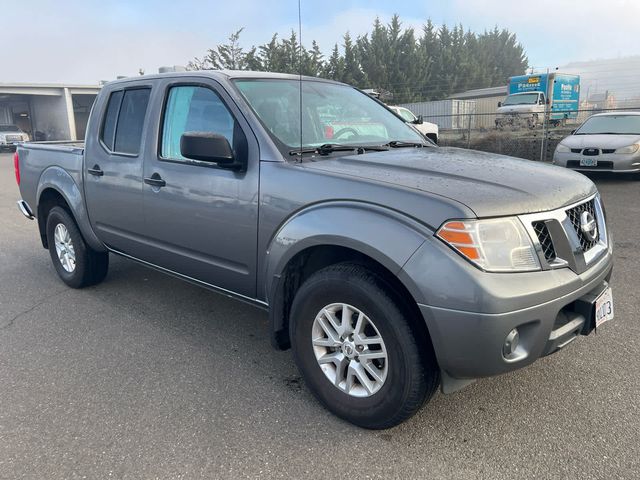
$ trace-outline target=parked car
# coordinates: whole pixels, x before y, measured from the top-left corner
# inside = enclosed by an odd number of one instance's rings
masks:
[[[24,132],[16,125],[0,125],[0,151],[4,150],[15,151],[16,146],[22,142],[29,141],[29,136]]]
[[[598,113],[590,117],[576,130],[558,144],[554,152],[553,163],[560,166],[580,171],[604,171],[621,173],[628,172],[640,172],[640,112],[627,112]]]
[[[422,116],[417,116],[407,108],[398,106],[389,106],[389,108],[401,117],[406,122],[415,128],[423,135],[432,141],[437,144],[438,142],[439,129],[438,125],[423,120]]]
[[[387,428],[412,416],[440,385],[445,393],[456,391],[478,378],[513,371],[562,348],[614,317],[609,281],[612,269],[612,245],[601,199],[594,184],[584,175],[549,165],[475,151],[435,146],[376,100],[350,86],[322,79],[260,72],[203,71],[139,77],[111,82],[100,91],[91,113],[84,148],[74,144],[24,144],[14,156],[16,177],[22,198],[17,204],[26,218],[37,218],[40,237],[61,280],[74,289],[96,284],[106,277],[110,254],[116,254],[269,311],[271,342],[280,350],[292,347],[294,359],[311,392],[334,414],[366,428]],[[327,136],[320,117],[358,121],[378,128]],[[234,355],[233,362],[249,361],[247,357]]]

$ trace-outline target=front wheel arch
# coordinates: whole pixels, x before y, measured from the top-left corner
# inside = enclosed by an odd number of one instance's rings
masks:
[[[428,337],[415,330],[422,323],[407,315],[406,304],[397,298],[395,289],[383,278],[368,266],[348,261],[324,267],[312,275],[302,284],[293,303],[291,313],[293,321],[290,326],[294,359],[308,387],[323,405],[336,415],[361,427],[379,429],[394,426],[413,415],[433,394],[438,386],[440,377],[438,364]],[[326,324],[318,331],[327,333],[327,339],[315,339],[312,348],[310,340],[319,332],[313,333],[318,311],[323,312],[334,306],[345,307],[346,312],[361,311],[358,322],[351,316],[327,321],[338,328],[331,333]],[[384,373],[367,368],[365,354],[369,360],[383,358],[383,364],[368,366],[382,368]],[[358,327],[362,314],[376,327],[367,332]],[[359,394],[350,386],[349,377],[359,380]],[[375,340],[362,343],[362,334]],[[326,368],[335,363],[336,370],[331,372]],[[318,353],[317,348],[328,347],[328,351]],[[380,347],[368,352],[369,344]]]
[[[296,293],[305,280],[318,271],[328,266],[345,263],[359,264],[371,271],[382,279],[390,288],[392,296],[403,308],[407,317],[412,319],[416,334],[427,338],[431,346],[431,339],[427,326],[418,307],[417,302],[407,286],[391,271],[385,266],[371,257],[351,248],[335,245],[318,245],[304,249],[291,258],[272,287],[269,312],[271,337],[272,345],[279,350],[285,350],[291,348],[291,340],[289,336],[289,316],[292,303]]]

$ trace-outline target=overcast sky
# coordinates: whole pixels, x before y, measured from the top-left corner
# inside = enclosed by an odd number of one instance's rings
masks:
[[[2,9],[10,15],[0,29],[0,39],[5,51],[5,58],[0,69],[0,82],[96,83],[100,80],[110,80],[119,75],[136,75],[140,67],[150,74],[162,65],[184,65],[195,56],[202,56],[207,49],[225,40],[230,33],[241,27],[246,27],[241,40],[246,45],[266,43],[275,31],[285,35],[297,26],[297,1],[251,0],[70,0],[54,2],[50,0],[14,0]],[[515,32],[528,53],[530,65],[541,69],[565,64],[572,61],[619,57],[640,54],[637,25],[640,18],[640,0],[537,0],[533,2],[520,2],[512,0],[356,0],[302,0],[303,44],[316,39],[326,54],[348,29],[354,36],[367,32],[376,16],[387,22],[393,13],[398,13],[406,26],[420,27],[428,17],[438,24],[462,24],[476,32],[498,25]]]

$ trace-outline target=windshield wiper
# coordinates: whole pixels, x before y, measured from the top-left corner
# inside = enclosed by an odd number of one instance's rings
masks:
[[[315,153],[324,156],[334,152],[343,152],[352,151],[358,154],[362,154],[368,151],[387,151],[389,146],[377,146],[355,145],[351,145],[328,143],[316,147],[304,148],[290,151],[288,155],[301,155],[311,153]]]
[[[394,148],[421,148],[425,146],[427,146],[423,143],[415,142],[407,142],[395,140],[393,140],[382,146]]]
[[[635,135],[633,134],[615,132],[589,132],[585,133],[577,132],[573,135]]]

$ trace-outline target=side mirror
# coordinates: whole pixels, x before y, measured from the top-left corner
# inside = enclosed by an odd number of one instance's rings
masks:
[[[225,168],[240,168],[241,164],[236,161],[233,150],[226,137],[218,134],[207,132],[186,132],[181,136],[180,143],[180,150],[183,157],[194,160],[213,163]]]
[[[575,129],[571,131],[570,134],[570,135],[574,135],[577,130],[578,129]]]
[[[423,116],[424,115],[418,115],[414,123],[420,125],[424,123]]]
[[[498,104],[497,104],[499,108],[502,107],[502,102],[500,102],[502,101],[498,102]]]

